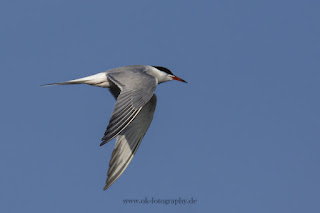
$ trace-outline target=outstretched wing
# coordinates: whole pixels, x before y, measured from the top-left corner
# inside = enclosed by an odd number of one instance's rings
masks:
[[[107,74],[108,79],[114,83],[121,91],[117,98],[117,100],[108,125],[104,136],[100,145],[101,146],[114,138],[124,130],[135,118],[141,110],[144,105],[151,99],[154,93],[153,93],[157,85],[157,79],[154,77],[146,73],[133,70],[134,71],[126,71],[110,73]]]
[[[127,167],[137,150],[141,142],[151,123],[156,106],[157,98],[155,94],[153,94],[152,98],[143,106],[141,110],[136,117],[117,137],[116,143],[112,155],[109,165],[109,169],[107,175],[108,176],[104,190],[105,190],[113,184],[123,172]]]

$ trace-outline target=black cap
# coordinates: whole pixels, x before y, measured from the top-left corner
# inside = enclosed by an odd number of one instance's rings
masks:
[[[152,66],[155,68],[162,71],[172,75],[174,74],[168,69],[164,67],[158,66]]]

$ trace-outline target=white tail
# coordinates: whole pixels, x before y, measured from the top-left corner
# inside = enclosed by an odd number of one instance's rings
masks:
[[[102,72],[100,73],[82,78],[72,80],[64,82],[56,83],[41,85],[42,86],[62,85],[75,84],[88,84],[94,86],[100,87],[104,87],[108,88],[109,86],[109,81],[108,83],[106,72]]]

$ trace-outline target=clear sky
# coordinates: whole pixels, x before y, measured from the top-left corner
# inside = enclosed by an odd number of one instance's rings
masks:
[[[0,149],[0,212],[47,212],[140,212],[206,212],[281,213],[320,212],[319,202],[320,194],[320,125],[319,121],[320,61],[320,2],[315,0],[215,1],[132,1],[28,0],[0,0],[0,68],[1,72]],[[103,190],[114,141],[103,146],[99,146],[115,102],[108,90],[83,85],[71,86],[42,87],[38,85],[82,77],[117,67],[135,64],[162,65],[190,83],[170,82],[160,85],[156,90],[158,102],[153,121],[134,158],[124,173],[107,191]],[[123,199],[143,199],[155,200],[196,199],[196,204],[125,204]]]

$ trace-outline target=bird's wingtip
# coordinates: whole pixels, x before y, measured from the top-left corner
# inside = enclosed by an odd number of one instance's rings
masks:
[[[114,183],[114,182],[115,181],[111,182],[107,179],[106,184],[103,189],[105,191]]]

